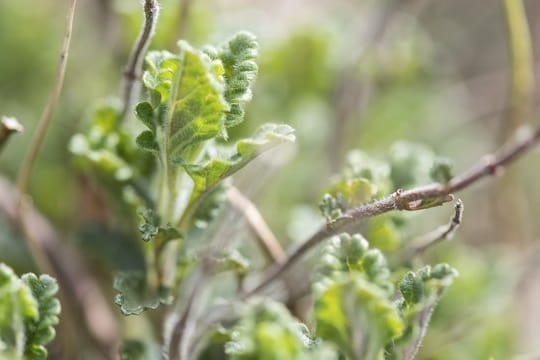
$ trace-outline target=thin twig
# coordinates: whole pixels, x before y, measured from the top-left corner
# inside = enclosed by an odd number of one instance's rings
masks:
[[[427,331],[428,326],[435,307],[444,293],[442,291],[437,294],[435,299],[432,304],[429,305],[421,311],[417,319],[419,328],[419,332],[414,340],[405,350],[403,354],[403,359],[407,360],[411,360],[415,359]]]
[[[196,304],[196,299],[198,298],[203,286],[208,269],[208,265],[203,264],[202,268],[198,270],[197,274],[195,275],[193,283],[194,283],[191,293],[190,293],[180,317],[175,324],[169,343],[168,349],[169,359],[187,359],[187,354],[190,347],[188,339],[191,334],[189,333],[193,331],[192,326],[189,326],[192,315],[193,308]]]
[[[411,211],[424,209],[423,201],[427,201],[435,206],[440,205],[453,199],[452,193],[459,191],[471,185],[482,178],[500,174],[502,168],[524,154],[540,141],[540,127],[533,132],[528,127],[517,130],[513,140],[494,154],[484,156],[480,162],[462,174],[453,178],[446,184],[433,183],[429,185],[406,190],[399,189],[387,197],[351,209],[335,221],[322,227],[314,234],[291,251],[284,262],[273,267],[269,271],[255,287],[243,294],[243,299],[260,292],[277,279],[288,269],[306,254],[311,249],[325,239],[342,231],[345,226],[392,211],[399,210]]]
[[[45,108],[40,118],[32,141],[30,150],[24,159],[22,164],[17,183],[18,203],[17,210],[23,231],[26,235],[30,234],[25,223],[24,217],[25,213],[24,204],[28,181],[42,144],[54,110],[60,96],[64,81],[66,68],[71,40],[73,24],[77,0],[71,0],[68,9],[63,43],[60,54],[60,58],[57,69],[57,73],[53,89]],[[28,249],[34,260],[41,269],[45,270],[51,267],[38,244],[31,237],[25,236]]]
[[[123,95],[121,118],[123,121],[130,110],[134,101],[138,97],[140,90],[140,81],[142,73],[143,60],[155,30],[156,25],[159,12],[159,5],[157,0],[145,0],[143,5],[145,20],[142,29],[135,42],[131,51],[127,64],[123,73],[124,78]]]
[[[72,33],[73,22],[77,0],[71,0],[68,10],[63,43],[60,54],[60,58],[57,69],[57,73],[53,89],[45,108],[39,120],[32,142],[32,146],[29,152],[23,162],[19,176],[17,185],[19,194],[21,199],[26,192],[27,185],[29,177],[43,141],[55,107],[57,103],[63,86]]]
[[[271,263],[280,263],[284,260],[286,256],[285,252],[277,239],[254,204],[235,187],[231,187],[227,193],[227,198],[231,205],[241,212],[248,223],[251,229],[255,234],[259,245],[270,262]]]
[[[405,257],[401,260],[405,261],[417,256],[429,248],[434,246],[441,242],[452,238],[455,233],[461,224],[462,220],[464,207],[461,199],[458,199],[454,207],[455,211],[449,223],[438,228],[412,241],[405,253]]]
[[[12,134],[23,131],[23,127],[16,119],[12,117],[2,116],[0,123],[0,151],[1,151],[9,138]]]

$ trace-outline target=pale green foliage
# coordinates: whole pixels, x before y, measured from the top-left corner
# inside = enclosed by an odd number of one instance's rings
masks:
[[[323,288],[319,290],[320,294],[316,298],[314,308],[315,318],[317,325],[317,335],[324,339],[334,343],[339,351],[351,358],[376,359],[380,354],[386,343],[402,334],[404,325],[397,308],[392,304],[386,291],[358,276],[346,276],[339,280],[328,284]]]
[[[185,169],[194,181],[195,187],[191,197],[195,198],[213,188],[218,182],[234,173],[243,167],[262,152],[282,142],[291,142],[295,139],[293,134],[294,130],[288,125],[265,124],[256,132],[252,138],[248,138],[238,141],[234,147],[233,153],[222,158],[221,154],[200,164],[186,165]],[[207,155],[208,159],[211,156]]]
[[[261,359],[265,360],[294,359],[298,358],[307,351],[312,342],[307,327],[293,318],[283,305],[269,300],[259,301],[248,304],[240,322],[233,327],[230,334],[230,340],[225,346],[225,351],[231,358],[240,360]]]
[[[23,359],[47,359],[47,351],[45,346],[53,340],[55,333],[53,326],[57,324],[60,311],[60,303],[55,297],[58,287],[54,279],[46,275],[37,276],[33,274],[25,274],[19,279],[12,270],[4,264],[0,262],[0,356],[4,358]]]
[[[370,249],[369,243],[359,234],[351,235],[345,233],[333,238],[324,250],[321,264],[318,268],[314,289],[314,316],[316,323],[316,334],[323,339],[335,345],[338,351],[350,358],[377,359],[383,356],[388,359],[400,359],[405,354],[414,353],[428,324],[431,313],[445,289],[450,285],[457,272],[446,264],[440,264],[433,267],[427,266],[415,272],[409,271],[394,285],[396,274],[391,271],[383,254],[377,249]],[[398,287],[400,296],[396,297],[395,287]]]
[[[146,128],[137,138],[137,144],[154,155],[159,165],[154,175],[157,186],[153,200],[146,203],[155,204],[139,212],[142,218],[139,228],[143,240],[148,242],[146,277],[143,271],[118,276],[115,282],[115,288],[120,291],[115,300],[124,314],[137,314],[147,309],[153,309],[161,303],[170,301],[169,291],[177,286],[170,278],[166,284],[156,275],[162,273],[164,243],[171,241],[178,242],[195,227],[203,228],[212,220],[223,201],[223,190],[222,181],[234,174],[263,152],[281,143],[294,141],[293,129],[287,125],[265,124],[250,138],[241,139],[231,146],[222,144],[227,137],[227,128],[243,121],[244,106],[251,97],[250,86],[256,75],[257,67],[254,61],[257,54],[257,44],[253,35],[240,32],[219,48],[207,47],[206,52],[194,48],[185,42],[180,42],[178,55],[165,51],[150,52],[147,57],[147,69],[142,77],[149,101],[140,102],[135,109],[136,115]],[[238,256],[225,256],[227,267],[241,274],[246,271],[247,263]],[[181,276],[172,277],[178,280]]]
[[[334,237],[326,247],[318,273],[318,279],[314,285],[315,300],[314,311],[317,329],[317,335],[324,339],[334,343],[340,351],[352,358],[361,358],[374,359],[389,341],[400,336],[404,328],[404,324],[399,314],[398,308],[392,303],[393,285],[390,279],[390,272],[386,264],[386,260],[380,251],[376,249],[370,249],[367,241],[359,235],[342,234],[338,237]]]
[[[185,42],[179,42],[180,54],[176,55],[168,52],[151,52],[147,57],[148,70],[144,74],[143,80],[146,88],[150,93],[151,103],[141,103],[137,105],[136,112],[139,118],[149,129],[140,135],[137,140],[138,144],[147,150],[158,151],[163,157],[164,167],[174,163],[182,164],[194,162],[203,142],[218,135],[223,129],[223,112],[228,109],[228,105],[223,97],[223,87],[222,82],[223,68],[220,63],[211,61],[207,55],[193,48]]]
[[[26,338],[26,347],[25,354],[28,359],[45,359],[47,355],[46,345],[54,339],[55,335],[54,325],[58,324],[60,311],[60,302],[55,296],[58,291],[58,286],[55,279],[47,275],[42,275],[38,277],[31,272],[22,276],[21,280],[30,288],[32,293],[38,304],[39,318],[28,322],[26,326],[27,327]]]
[[[394,343],[388,345],[386,351],[386,359],[399,359],[403,358],[405,354],[409,357],[415,354],[428,326],[433,311],[443,293],[452,283],[454,279],[458,274],[456,270],[446,264],[438,264],[432,267],[428,265],[414,272],[410,271],[405,274],[399,282],[399,290],[402,297],[398,303],[401,315],[407,326],[401,338],[396,339]]]
[[[118,131],[118,108],[113,104],[106,104],[97,108],[94,114],[87,134],[76,134],[71,140],[69,146],[71,152],[76,155],[82,160],[85,160],[96,166],[97,169],[109,174],[118,181],[127,181],[133,177],[133,170],[127,159],[122,158],[121,154],[126,152],[126,145],[129,144],[129,137],[127,133]]]
[[[320,204],[320,208],[323,215],[330,222],[342,216],[348,209],[370,201],[377,196],[387,193],[390,189],[391,184],[389,183],[390,169],[387,163],[372,158],[360,151],[356,150],[350,153],[343,171],[337,179],[332,183]]]
[[[205,50],[212,58],[221,60],[224,68],[224,76],[226,84],[226,89],[224,94],[225,98],[230,105],[230,109],[226,112],[225,125],[227,128],[237,125],[243,121],[245,103],[251,100],[252,95],[250,86],[257,74],[258,67],[255,61],[257,56],[258,44],[254,36],[247,32],[240,32],[216,50],[209,47]]]
[[[160,246],[169,240],[180,239],[183,237],[179,230],[173,227],[169,224],[167,224],[163,227],[159,225],[161,222],[159,216],[155,212],[150,209],[143,209],[140,213],[143,222],[140,224],[139,229],[143,241],[149,241],[151,240],[155,242]]]

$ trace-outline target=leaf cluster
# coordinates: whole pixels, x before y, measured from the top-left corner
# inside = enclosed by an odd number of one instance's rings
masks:
[[[54,326],[59,323],[60,303],[55,296],[58,290],[57,281],[47,275],[37,276],[31,273],[25,274],[19,278],[7,265],[0,263],[0,354],[1,358],[16,359],[24,358],[29,359],[47,359],[47,351],[45,346],[53,340],[55,336]]]

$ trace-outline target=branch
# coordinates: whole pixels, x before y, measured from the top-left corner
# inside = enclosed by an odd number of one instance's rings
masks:
[[[429,207],[440,205],[453,199],[452,193],[462,190],[479,180],[488,176],[499,175],[504,167],[527,152],[540,141],[540,127],[533,132],[528,128],[520,128],[516,133],[513,140],[494,154],[484,156],[479,163],[460,175],[453,178],[446,184],[433,183],[429,185],[406,190],[399,189],[390,195],[386,197],[367,204],[363,204],[346,212],[343,216],[321,228],[313,235],[291,251],[284,262],[273,267],[255,287],[243,294],[243,299],[260,292],[277,279],[288,269],[306,254],[310,250],[328,237],[338,234],[345,226],[392,211],[399,210],[411,211],[424,209],[430,203]]]
[[[255,205],[235,187],[231,187],[227,192],[227,198],[232,206],[242,213],[249,225],[251,229],[255,234],[259,245],[262,250],[271,263],[281,263],[285,259],[286,255],[278,240],[276,238]]]
[[[18,179],[17,186],[20,200],[26,192],[27,185],[30,174],[42,144],[54,110],[59,98],[63,86],[70,45],[72,34],[73,22],[77,0],[71,0],[68,10],[64,35],[64,39],[60,53],[60,57],[57,69],[57,73],[52,92],[38,122],[37,128],[32,141],[32,145],[30,150],[24,159]]]
[[[63,42],[60,54],[60,59],[58,64],[56,77],[52,92],[38,122],[37,128],[33,137],[30,150],[24,159],[21,168],[18,178],[17,187],[18,198],[17,205],[17,212],[21,227],[25,235],[26,245],[33,259],[41,270],[48,271],[51,267],[39,244],[36,239],[31,237],[31,232],[28,228],[25,222],[25,206],[24,202],[28,181],[51,120],[54,109],[58,101],[63,86],[70,45],[72,34],[73,22],[77,0],[71,0],[68,10],[66,22]]]
[[[418,321],[419,331],[414,340],[405,350],[403,354],[403,359],[408,360],[414,360],[420,348],[422,342],[425,336],[431,317],[436,306],[443,294],[442,292],[439,292],[434,302],[421,311],[417,320]]]
[[[427,234],[426,234],[411,242],[411,246],[406,251],[404,257],[400,260],[404,261],[408,260],[422,253],[429,248],[441,242],[452,238],[455,233],[461,224],[464,210],[462,201],[459,198],[454,206],[455,212],[449,223],[438,228]]]
[[[122,106],[121,119],[124,120],[133,103],[134,99],[138,97],[140,90],[140,79],[142,75],[143,60],[149,45],[155,29],[159,12],[159,5],[157,0],[145,0],[143,6],[145,17],[144,24],[138,37],[134,44],[129,57],[128,62],[123,73],[124,77],[123,102]]]
[[[21,132],[24,130],[22,125],[16,119],[12,117],[2,116],[0,123],[0,152],[4,146],[11,135],[17,132]]]
[[[199,269],[194,278],[194,284],[180,317],[174,325],[171,337],[169,341],[168,350],[169,359],[188,359],[189,348],[191,347],[190,340],[193,330],[193,323],[191,320],[193,314],[193,308],[196,304],[205,282],[206,275],[209,269],[209,263],[205,258],[201,269]]]

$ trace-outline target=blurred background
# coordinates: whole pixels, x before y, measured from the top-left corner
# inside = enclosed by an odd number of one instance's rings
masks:
[[[232,138],[251,133],[263,122],[288,123],[296,129],[297,143],[274,156],[262,158],[239,174],[237,184],[256,204],[278,237],[290,243],[305,238],[311,225],[322,221],[316,206],[334,174],[339,173],[350,149],[360,149],[378,159],[388,155],[399,141],[419,143],[454,161],[456,173],[465,170],[484,155],[498,148],[516,130],[515,122],[537,125],[539,93],[531,89],[518,117],[513,113],[510,46],[503,1],[454,0],[162,0],[160,21],[150,49],[175,49],[177,39],[184,38],[198,46],[224,41],[236,31],[247,30],[257,35],[260,43],[259,74],[244,124],[234,130]],[[459,194],[465,205],[464,222],[453,241],[442,244],[428,254],[428,260],[449,262],[461,274],[438,307],[418,358],[423,359],[540,359],[540,283],[540,223],[536,219],[540,205],[540,150],[536,149],[506,171],[504,178],[484,180]],[[63,240],[82,252],[87,263],[112,299],[111,274],[141,259],[123,252],[123,243],[132,241],[112,232],[120,220],[99,212],[101,200],[88,191],[66,147],[71,136],[85,127],[88,113],[99,100],[119,95],[122,71],[142,20],[140,1],[129,0],[79,0],[65,86],[28,189],[36,208],[54,225]],[[0,2],[0,115],[16,116],[25,127],[23,135],[14,136],[0,154],[0,175],[13,182],[52,86],[63,32],[66,2],[21,0]],[[0,217],[0,262],[8,262],[18,273],[34,270],[20,239],[5,217]],[[452,206],[411,214],[411,222],[400,242],[444,224],[452,214]],[[540,54],[540,1],[524,1],[531,38],[534,70]],[[538,76],[531,79],[532,86],[538,83]]]

